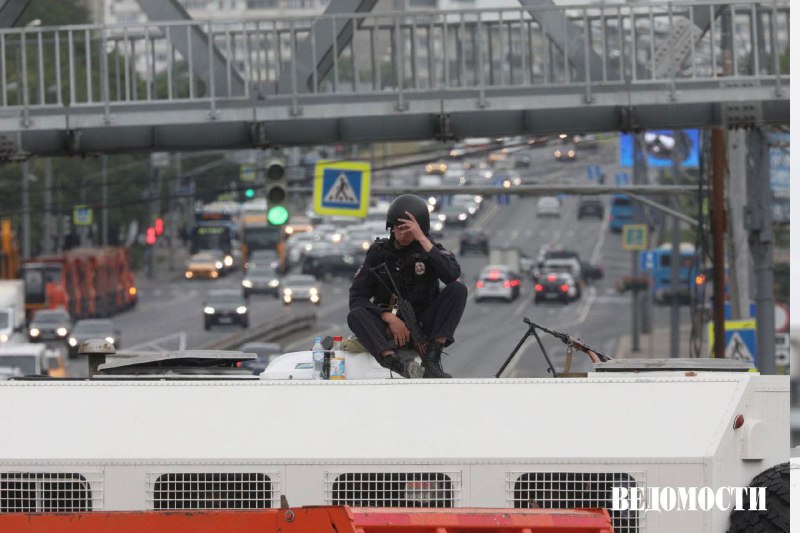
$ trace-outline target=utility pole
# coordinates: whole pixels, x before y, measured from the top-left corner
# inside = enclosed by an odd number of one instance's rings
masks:
[[[728,212],[727,225],[729,229],[728,235],[729,279],[728,288],[731,306],[731,319],[739,319],[749,317],[750,289],[750,274],[751,268],[748,251],[747,234],[743,223],[744,217],[744,206],[747,196],[746,157],[747,149],[745,132],[741,130],[729,130],[727,134],[728,140],[727,145],[728,167],[730,174],[727,181],[727,200]]]
[[[670,315],[670,358],[676,358],[680,356],[680,307],[679,298],[680,270],[682,266],[680,247],[680,221],[678,217],[672,216],[671,271],[670,287],[672,292]],[[679,184],[679,177],[683,173],[682,160],[682,153],[676,149],[673,153],[672,168],[673,185]],[[680,203],[678,197],[673,197],[672,206],[675,211],[680,211]],[[694,280],[690,280],[688,290],[692,290]]]
[[[725,267],[725,212],[724,193],[725,171],[725,143],[724,132],[721,128],[717,128],[712,131],[711,145],[712,159],[711,223],[713,256],[713,309],[714,347],[713,358],[725,358],[725,328],[724,305]]]
[[[747,194],[749,200],[745,210],[745,227],[749,234],[750,249],[755,266],[756,299],[756,331],[758,367],[762,374],[775,374],[775,334],[773,242],[772,217],[772,193],[770,185],[769,150],[767,140],[761,128],[756,128],[749,133]]]
[[[53,198],[52,194],[53,184],[53,173],[52,158],[48,157],[44,160],[45,165],[44,186],[44,204],[42,242],[43,246],[42,251],[45,254],[51,254],[54,248],[53,235]]]
[[[633,135],[634,143],[634,152],[633,181],[634,185],[639,185],[644,184],[647,180],[647,170],[641,132]],[[631,348],[632,352],[640,352],[639,309],[639,291],[637,287],[632,290],[631,312],[632,342]],[[631,251],[631,271],[633,279],[637,279],[640,275],[639,268],[639,255],[637,251]],[[633,216],[633,223],[640,223],[644,222],[642,205],[638,202],[632,202]]]
[[[30,239],[31,241],[30,218],[29,191],[29,179],[30,165],[28,159],[22,162],[22,181],[21,185],[22,193],[22,208],[23,212],[22,229],[23,236],[22,249],[22,254],[25,259],[30,258]]]
[[[670,325],[670,357],[675,358],[679,357],[679,342],[680,315],[679,298],[680,270],[682,266],[681,262],[680,245],[680,220],[676,217],[672,217],[671,268],[670,290],[671,294]],[[679,203],[677,198],[673,198],[672,203],[673,210],[679,210]]]

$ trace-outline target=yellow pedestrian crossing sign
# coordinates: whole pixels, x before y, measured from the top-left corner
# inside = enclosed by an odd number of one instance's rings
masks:
[[[366,217],[369,201],[370,177],[370,163],[348,161],[344,162],[320,161],[316,165],[315,174],[314,197],[314,212],[323,215],[332,215]]]
[[[643,224],[627,224],[623,226],[622,241],[622,248],[625,250],[629,250],[634,251],[647,249],[647,225]]]

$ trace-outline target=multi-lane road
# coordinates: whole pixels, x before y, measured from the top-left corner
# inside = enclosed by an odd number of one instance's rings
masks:
[[[471,224],[489,231],[491,246],[518,247],[529,256],[536,257],[541,245],[554,244],[578,251],[583,258],[602,267],[606,277],[584,290],[581,299],[568,305],[554,304],[533,304],[533,283],[524,279],[520,298],[512,302],[474,301],[471,295],[454,344],[445,351],[444,367],[457,377],[489,377],[494,375],[525,332],[523,316],[551,328],[565,331],[612,355],[620,337],[630,331],[630,298],[616,293],[613,282],[630,270],[630,252],[622,251],[619,236],[608,232],[606,222],[595,219],[577,220],[577,198],[564,198],[561,218],[536,218],[535,197],[512,197],[510,205],[499,205],[490,200]],[[235,273],[211,282],[183,280],[177,271],[175,278],[167,282],[139,281],[140,303],[135,309],[114,318],[122,334],[122,349],[180,333],[184,333],[187,347],[193,348],[238,331],[238,326],[220,326],[208,331],[203,330],[203,300],[209,290],[219,288],[240,288],[241,274]],[[285,351],[310,349],[315,335],[350,334],[346,324],[350,279],[335,279],[322,283],[321,306],[297,302],[289,309],[273,296],[253,295],[250,299],[251,328],[291,309],[305,307],[317,310],[318,321],[314,329],[284,339]],[[561,163],[553,161],[551,147],[526,149],[532,159],[531,169],[519,171],[523,176],[549,182],[585,182],[587,163],[600,163],[608,176],[616,171],[614,145],[607,145],[575,162]],[[529,339],[503,375],[510,376],[540,376],[546,374],[546,365],[533,339]],[[488,260],[485,256],[470,255],[459,258],[462,268],[462,279],[472,290],[478,273]],[[551,338],[543,338],[557,370],[562,370],[565,353],[564,347]],[[67,362],[70,374],[76,376],[86,375],[86,363],[80,357]],[[457,251],[459,231],[448,229],[442,244]],[[586,371],[590,365],[582,354],[575,354],[572,371]],[[409,180],[416,174],[416,170],[406,170]],[[656,321],[664,314],[657,310]]]

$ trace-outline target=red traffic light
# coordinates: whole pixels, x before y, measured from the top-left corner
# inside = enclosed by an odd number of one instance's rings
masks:
[[[162,235],[164,229],[163,218],[160,217],[155,219],[155,234],[158,236]]]
[[[146,233],[146,244],[151,245],[152,245],[156,243],[156,229],[153,227],[148,227]]]

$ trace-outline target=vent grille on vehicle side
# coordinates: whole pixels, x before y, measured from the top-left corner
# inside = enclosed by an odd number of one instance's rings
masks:
[[[633,533],[643,531],[641,511],[612,511],[612,487],[620,487],[630,489],[635,487],[644,488],[644,473],[624,473],[568,472],[509,472],[507,479],[508,497],[514,508],[568,509],[573,508],[604,508],[608,509],[616,533]]]
[[[226,473],[210,472],[189,473],[178,472],[172,473],[148,474],[147,493],[154,510],[199,509],[261,509],[273,507],[274,489],[272,478],[264,473],[246,472],[230,472]]]
[[[457,507],[461,496],[461,472],[442,472],[359,472],[357,473],[327,474],[325,484],[326,500],[329,505],[347,505],[361,507],[407,507],[448,508]]]
[[[83,474],[67,472],[0,472],[0,513],[36,513],[89,511],[102,509],[102,476],[100,472]]]

